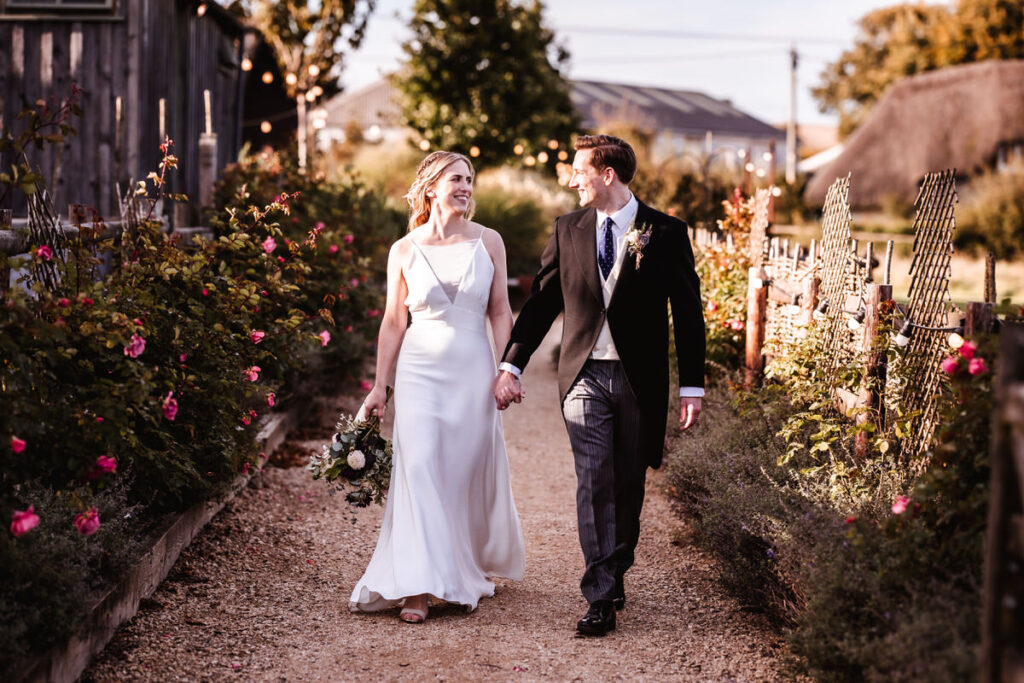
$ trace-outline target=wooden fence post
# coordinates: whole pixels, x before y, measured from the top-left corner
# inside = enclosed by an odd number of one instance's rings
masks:
[[[199,207],[201,211],[213,208],[213,191],[217,176],[217,136],[212,127],[212,118],[210,94],[207,89],[204,93],[205,117],[205,131],[200,134],[199,145]]]
[[[9,266],[4,266],[0,268],[0,293],[5,293],[8,289],[10,285],[11,271]],[[10,209],[0,209],[0,230],[11,230],[12,226],[12,219],[13,211]]]
[[[757,386],[761,382],[764,366],[763,345],[764,341],[768,291],[765,272],[759,267],[751,267],[748,272],[747,318],[746,325],[745,384],[749,387]]]
[[[868,284],[865,293],[865,315],[863,325],[862,346],[865,362],[864,376],[856,404],[856,424],[862,425],[872,422],[878,431],[883,428],[884,411],[882,407],[887,371],[887,347],[881,338],[884,331],[888,328],[892,313],[892,285],[882,284]],[[859,459],[866,457],[870,447],[870,434],[866,431],[862,430],[857,432],[855,440],[855,456]]]
[[[994,330],[996,317],[994,311],[994,304],[986,302],[968,302],[966,308],[966,314],[964,328],[964,334],[966,338],[972,338],[982,334],[991,334]]]
[[[1021,647],[1020,635],[1024,630],[1024,614],[1021,609],[1024,592],[1020,589],[1019,567],[1024,560],[1024,508],[1021,497],[1024,475],[1020,468],[1024,460],[1024,324],[1005,324],[1000,335],[999,371],[996,380],[992,422],[990,490],[984,580],[982,624],[982,642],[980,656],[981,682],[991,683],[1024,679],[1024,651]]]

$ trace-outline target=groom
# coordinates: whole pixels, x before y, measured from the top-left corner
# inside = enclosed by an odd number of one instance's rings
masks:
[[[562,410],[575,460],[579,535],[586,565],[580,588],[590,608],[576,626],[580,635],[602,635],[616,628],[616,611],[625,607],[624,574],[634,562],[647,467],[658,468],[662,459],[669,399],[668,308],[671,304],[681,401],[680,422],[684,430],[695,422],[701,410],[704,376],[705,335],[698,279],[685,223],[641,204],[627,188],[636,171],[636,156],[628,143],[609,134],[578,137],[569,187],[577,191],[582,209],[556,219],[554,233],[543,254],[531,294],[518,317],[503,356],[494,395],[502,410],[524,396],[519,377],[557,316],[564,313],[558,372]]]

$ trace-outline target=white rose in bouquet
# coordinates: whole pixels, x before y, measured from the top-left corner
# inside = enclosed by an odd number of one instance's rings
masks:
[[[347,456],[347,463],[349,467],[355,470],[361,470],[366,464],[365,454],[359,450],[354,450]]]

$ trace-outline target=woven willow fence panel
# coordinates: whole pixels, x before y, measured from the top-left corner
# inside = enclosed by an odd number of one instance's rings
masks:
[[[900,388],[902,404],[906,410],[920,411],[920,416],[913,422],[913,429],[904,446],[904,452],[910,456],[919,454],[928,446],[935,428],[937,396],[941,379],[940,361],[946,353],[946,332],[934,328],[948,327],[952,307],[949,292],[953,234],[955,227],[954,211],[958,200],[954,169],[926,175],[916,200],[914,253],[910,269],[911,282],[908,295],[906,318],[914,324],[909,344],[899,353],[899,362],[905,364],[900,374],[906,377],[906,385]]]
[[[824,349],[834,350],[829,356],[830,371],[853,359],[859,335],[847,328],[845,312],[849,301],[862,301],[868,275],[866,263],[858,258],[850,230],[851,216],[849,200],[850,175],[835,181],[827,193],[822,223],[822,239],[818,274],[821,280],[819,297],[825,306],[823,314],[819,315]]]

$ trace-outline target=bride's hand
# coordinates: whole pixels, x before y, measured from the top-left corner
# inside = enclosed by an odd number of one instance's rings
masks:
[[[375,385],[364,400],[363,405],[365,409],[366,418],[375,415],[382,418],[384,417],[386,405],[386,396],[385,389]]]

